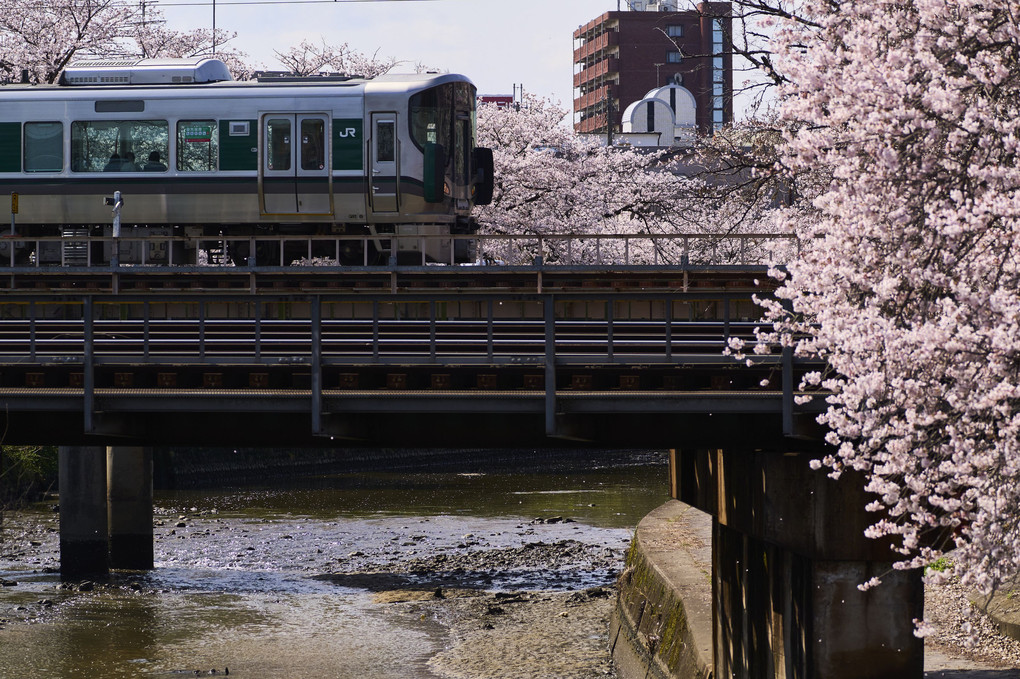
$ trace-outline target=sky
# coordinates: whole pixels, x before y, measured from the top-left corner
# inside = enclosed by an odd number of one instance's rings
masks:
[[[341,0],[332,2],[264,0],[215,0],[216,28],[238,33],[230,44],[269,69],[280,69],[273,50],[284,52],[304,39],[333,44],[347,43],[363,53],[407,61],[409,69],[418,63],[441,70],[464,74],[474,81],[480,94],[510,94],[522,84],[526,91],[551,99],[569,110],[572,104],[572,31],[606,11],[617,10],[617,0]],[[213,0],[159,0],[155,3],[161,10],[170,28],[181,30],[212,27]]]

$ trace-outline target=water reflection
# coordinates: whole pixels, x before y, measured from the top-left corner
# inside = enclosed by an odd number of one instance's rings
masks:
[[[529,518],[565,515],[600,527],[626,527],[635,525],[635,513],[658,506],[668,494],[667,477],[661,464],[534,473],[416,473],[412,474],[372,473],[342,474],[290,481],[288,489],[246,489],[223,491],[198,490],[165,492],[159,498],[173,511],[218,511],[229,515],[272,516],[295,513],[320,519],[344,517],[460,515],[482,517],[516,517]]]

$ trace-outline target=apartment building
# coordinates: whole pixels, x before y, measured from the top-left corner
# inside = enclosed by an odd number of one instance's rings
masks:
[[[577,132],[605,135],[624,131],[647,132],[648,125],[657,125],[664,146],[696,132],[707,134],[733,121],[732,55],[729,48],[731,32],[731,7],[729,2],[703,2],[688,10],[679,11],[677,0],[618,0],[618,11],[609,11],[581,26],[574,33],[574,125]],[[671,106],[675,119],[672,126],[664,118],[661,101]]]

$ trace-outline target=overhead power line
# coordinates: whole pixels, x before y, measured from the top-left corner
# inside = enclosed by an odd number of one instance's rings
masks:
[[[337,4],[360,3],[407,2],[438,2],[443,0],[215,0],[187,0],[180,2],[171,1],[154,3],[157,7],[164,8],[222,5],[286,5],[309,4]]]
[[[418,2],[441,2],[445,0],[184,0],[177,2],[172,0],[161,2],[157,0],[153,2],[146,2],[146,6],[158,9],[168,9],[190,7],[236,6],[271,5],[282,5],[332,4],[367,3]],[[75,9],[79,7],[72,3],[41,2],[19,4],[20,7],[25,7],[43,9]],[[139,3],[134,0],[122,0],[124,1],[110,3],[110,7],[139,8]]]

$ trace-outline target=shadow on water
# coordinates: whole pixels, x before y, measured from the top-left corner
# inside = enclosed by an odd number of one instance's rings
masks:
[[[602,527],[633,527],[643,515],[669,497],[664,455],[645,455],[640,458],[588,459],[572,457],[565,460],[547,460],[530,468],[488,472],[421,471],[353,472],[287,479],[284,487],[254,486],[220,489],[162,491],[158,495],[161,502],[176,510],[216,510],[225,515],[268,516],[298,514],[312,518],[402,516],[451,516],[549,518],[561,515]],[[479,466],[474,462],[466,467],[474,471]]]

